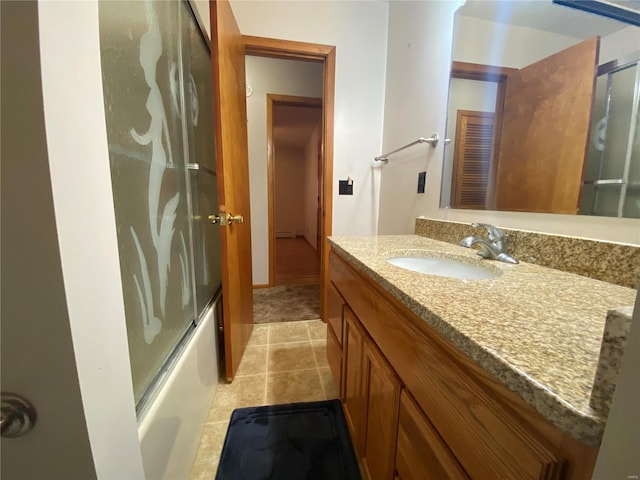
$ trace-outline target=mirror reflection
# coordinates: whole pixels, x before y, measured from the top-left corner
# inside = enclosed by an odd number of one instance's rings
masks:
[[[446,136],[451,142],[445,147],[441,207],[548,213],[596,215],[640,218],[640,28],[625,23],[540,0],[512,2],[481,0],[469,0],[457,11],[455,21]]]

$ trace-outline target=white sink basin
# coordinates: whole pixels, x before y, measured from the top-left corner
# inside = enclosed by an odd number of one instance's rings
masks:
[[[474,260],[465,258],[459,260],[450,257],[444,258],[437,256],[403,255],[386,259],[386,262],[404,269],[430,275],[469,280],[477,280],[494,278],[501,275],[501,271],[492,265],[489,269],[482,265],[472,263]]]

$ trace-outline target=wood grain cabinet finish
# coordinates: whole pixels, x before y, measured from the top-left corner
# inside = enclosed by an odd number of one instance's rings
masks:
[[[415,401],[407,392],[403,391],[400,398],[400,405],[398,423],[396,462],[397,479],[402,480],[465,480],[469,478],[449,449],[445,444],[433,426],[420,410]]]
[[[344,383],[343,403],[358,455],[363,461],[363,471],[374,479],[411,478],[438,478],[513,479],[587,479],[591,477],[598,450],[584,445],[560,431],[511,391],[456,348],[387,292],[332,251],[330,255],[330,278],[345,301],[342,379]],[[382,454],[374,456],[374,445],[367,458],[367,442],[375,437],[398,439],[392,448],[395,468],[389,470],[387,457]],[[398,394],[404,388],[401,402]],[[372,391],[377,398],[371,401]]]
[[[334,285],[330,281],[327,291],[327,323],[332,329],[339,346],[342,348],[343,328],[343,309],[345,302]]]
[[[342,367],[343,357],[343,351],[342,347],[343,339],[343,311],[345,304],[344,300],[333,285],[329,281],[329,287],[327,290],[327,341],[326,350],[327,360],[332,373],[337,390],[342,398],[343,386]]]
[[[364,345],[362,387],[362,396],[365,406],[363,414],[364,418],[364,433],[362,460],[362,464],[365,475],[372,480],[388,480],[393,478],[395,463],[395,454],[401,384],[395,373],[373,342],[365,336]]]
[[[345,417],[352,436],[354,447],[360,458],[363,453],[364,433],[364,410],[365,406],[362,389],[362,372],[364,348],[364,332],[362,326],[347,305],[344,310],[344,323],[343,364],[342,375],[344,388],[342,400]]]
[[[342,398],[343,385],[342,384],[342,349],[333,331],[330,327],[327,330],[327,336],[326,351],[327,361],[333,377],[336,388]]]

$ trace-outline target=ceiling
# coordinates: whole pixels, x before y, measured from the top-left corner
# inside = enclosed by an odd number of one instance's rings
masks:
[[[286,106],[275,104],[273,111],[273,136],[276,147],[293,148],[304,148],[315,129],[321,123],[322,117],[322,109],[317,107],[308,107]]]
[[[478,18],[506,24],[528,27],[581,39],[586,39],[596,35],[605,36],[629,26],[628,24],[601,16],[554,4],[549,0],[510,1],[500,0],[469,0],[457,11],[464,16]]]

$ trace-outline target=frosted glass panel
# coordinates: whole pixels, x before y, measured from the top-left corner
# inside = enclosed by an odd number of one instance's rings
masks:
[[[630,67],[611,75],[610,84],[609,112],[606,131],[605,149],[602,178],[623,178],[626,157],[634,102],[633,103],[635,89],[636,67]]]
[[[220,241],[219,227],[208,223],[208,215],[218,212],[217,184],[215,155],[213,105],[212,90],[212,74],[209,51],[201,34],[194,21],[186,22],[185,28],[188,33],[188,40],[183,43],[183,55],[190,60],[185,64],[185,98],[187,114],[187,130],[189,137],[189,149],[191,161],[198,164],[199,169],[190,168],[193,216],[194,255],[195,261],[196,299],[197,310],[199,314],[221,286]],[[186,11],[187,7],[183,4],[185,12],[184,18],[191,18]]]
[[[101,50],[107,130],[127,325],[135,398],[139,400],[195,316],[192,246],[189,218],[187,175],[182,121],[181,66],[180,44],[184,11],[181,2],[116,2],[106,1],[99,4]]]

